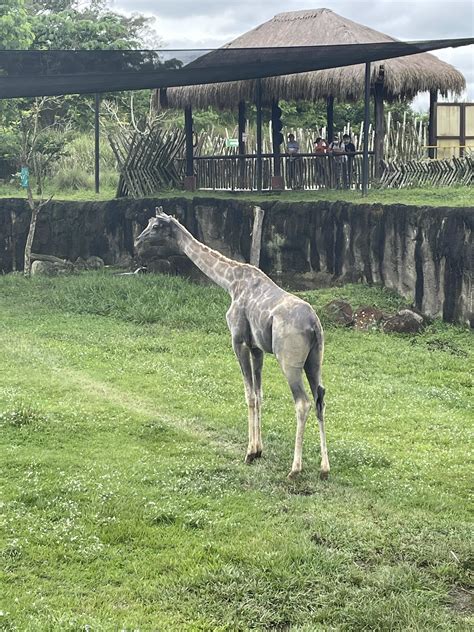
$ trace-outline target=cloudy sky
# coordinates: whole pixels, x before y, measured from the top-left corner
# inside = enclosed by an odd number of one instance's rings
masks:
[[[167,48],[197,48],[218,47],[281,12],[310,8],[326,7],[350,19],[403,40],[415,40],[460,37],[472,37],[474,33],[474,0],[320,0],[230,0],[108,0],[111,8],[126,13],[137,12],[156,17],[154,28],[163,46]],[[446,49],[436,52],[437,56],[453,65],[463,73],[468,84],[467,99],[474,102],[474,46],[457,49]],[[421,95],[414,104],[416,108],[425,108],[428,97]]]

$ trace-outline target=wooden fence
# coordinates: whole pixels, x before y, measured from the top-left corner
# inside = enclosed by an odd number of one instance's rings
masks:
[[[281,173],[286,189],[300,189],[311,190],[337,188],[362,188],[362,155],[359,153],[352,157],[309,154],[300,154],[296,157],[288,155],[281,155]],[[226,156],[202,156],[195,158],[195,172],[198,189],[219,190],[254,190],[258,189],[257,174],[257,159],[255,155],[228,155]],[[262,159],[262,189],[267,190],[271,189],[271,179],[273,172],[273,154],[263,154]],[[373,155],[369,154],[369,181],[373,176]]]
[[[405,188],[413,186],[442,186],[463,185],[467,186],[474,185],[474,157],[467,156],[463,158],[454,158],[447,160],[434,160],[412,161],[405,163],[392,162],[387,164],[383,173],[380,184],[384,188]]]
[[[394,160],[404,162],[427,157],[428,122],[420,118],[409,120],[405,111],[402,121],[394,121],[390,111],[385,118],[384,152],[385,160],[389,161]],[[223,133],[218,133],[213,128],[199,132],[196,139],[195,156],[228,155],[234,155],[238,154],[238,148],[226,146],[229,138],[237,138],[237,128],[225,128]],[[316,137],[327,138],[327,131],[325,127],[311,129],[286,127],[285,134],[293,133],[299,142],[301,152],[310,154],[313,150],[313,144]],[[363,150],[363,122],[358,131],[352,129],[348,122],[341,130],[341,134],[349,133],[358,152]],[[247,122],[246,129],[246,148],[248,154],[256,153],[256,133],[255,126]],[[263,126],[263,153],[268,154],[272,152],[272,139],[271,123]],[[373,151],[374,147],[375,133],[373,126],[369,124],[369,151]]]
[[[160,128],[158,124],[150,127],[145,133],[120,133],[109,138],[119,166],[120,178],[117,195],[139,197],[150,195],[163,188],[181,188],[185,173],[184,131],[179,129],[169,130]],[[449,160],[425,160],[423,141],[426,135],[426,128],[423,122],[391,124],[389,117],[387,121],[385,169],[378,185],[387,188],[418,186],[448,186],[456,184],[472,185],[474,181],[474,158],[468,156]],[[300,129],[300,145],[302,152],[297,157],[284,154],[280,157],[281,173],[286,189],[301,189],[310,190],[344,188],[360,189],[362,185],[362,169],[361,140],[359,136],[352,135],[357,151],[356,155],[346,160],[333,156],[310,153],[313,137],[307,130],[304,138]],[[199,189],[210,190],[257,190],[257,156],[253,154],[237,155],[238,149],[227,146],[224,138],[204,133],[197,137],[194,152],[194,171]],[[262,190],[270,190],[274,172],[274,158],[267,138],[264,143],[264,153],[262,157]],[[369,129],[369,184],[374,181],[373,134]],[[247,146],[252,145],[253,141],[251,136],[247,140]],[[207,154],[212,147],[217,155]]]
[[[181,186],[184,175],[184,171],[181,158],[184,152],[185,135],[183,129],[165,130],[156,125],[149,127],[145,133],[118,133],[109,135],[109,141],[114,152],[120,173],[117,196],[145,197],[152,194],[161,189]]]

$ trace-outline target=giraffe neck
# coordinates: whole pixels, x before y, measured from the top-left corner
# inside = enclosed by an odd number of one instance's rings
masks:
[[[206,246],[192,236],[190,232],[181,224],[173,218],[174,230],[177,242],[180,248],[207,277],[223,288],[230,292],[233,284],[234,278],[233,272],[240,264],[229,259],[220,253]]]

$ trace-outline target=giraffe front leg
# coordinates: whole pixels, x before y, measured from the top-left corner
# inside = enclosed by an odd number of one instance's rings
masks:
[[[245,461],[248,464],[252,463],[257,457],[258,450],[257,439],[257,398],[255,393],[251,357],[250,349],[246,343],[233,341],[233,345],[235,353],[239,362],[243,378],[245,391],[245,395],[248,408],[248,446]]]

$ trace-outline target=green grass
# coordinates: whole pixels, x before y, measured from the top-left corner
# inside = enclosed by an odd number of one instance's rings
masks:
[[[259,194],[255,193],[240,193],[204,191],[198,191],[194,193],[181,192],[163,193],[164,198],[170,196],[200,197],[215,197],[223,199],[240,199],[253,202],[268,201],[294,202],[299,201],[309,202],[320,201],[344,201],[359,204],[401,204],[423,206],[473,207],[474,191],[472,187],[460,186],[458,187],[433,187],[402,189],[370,189],[366,198],[362,196],[360,191],[334,190],[306,191],[288,191],[276,193],[271,192]]]
[[[263,423],[265,458],[250,467],[243,465],[246,442],[246,414],[239,368],[233,356],[224,315],[230,299],[218,288],[192,285],[184,280],[157,276],[123,277],[86,273],[77,277],[27,280],[13,275],[0,278],[0,407],[3,514],[2,571],[0,628],[7,630],[290,630],[300,632],[339,630],[471,630],[469,574],[471,526],[468,499],[471,472],[469,444],[472,415],[472,339],[469,331],[437,322],[416,338],[354,331],[326,326],[325,380],[331,480],[320,482],[317,425],[313,415],[305,437],[304,474],[295,484],[287,481],[294,437],[294,411],[289,391],[272,356],[265,359]],[[303,294],[318,310],[333,297],[344,297],[356,304],[372,303],[392,311],[403,303],[397,296],[376,288],[348,286]]]
[[[58,190],[55,186],[47,184],[42,197],[45,199],[52,195],[54,200],[79,201],[106,201],[115,198],[116,192],[116,187],[109,186],[105,187],[101,187],[99,195],[92,188],[88,189],[72,190]],[[0,186],[0,198],[24,198],[26,201],[26,192],[17,186],[4,184]],[[36,199],[37,196],[35,190],[32,191]]]
[[[221,199],[239,199],[252,202],[271,201],[282,201],[286,202],[297,201],[343,201],[357,203],[404,204],[408,205],[423,206],[473,207],[473,187],[456,186],[454,187],[439,187],[383,190],[379,189],[370,190],[367,197],[363,198],[360,192],[352,191],[323,190],[319,191],[287,191],[279,193],[243,193],[204,191],[198,191],[193,193],[177,190],[168,190],[157,193],[154,197],[161,197],[165,198],[182,197],[188,198],[213,197]],[[56,190],[53,186],[49,186],[43,197],[54,194],[54,199],[72,201],[107,200],[115,197],[115,188],[107,187],[102,187],[100,193],[96,194],[91,190],[60,190]],[[2,185],[0,189],[0,198],[17,197],[25,197],[17,187]]]

